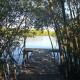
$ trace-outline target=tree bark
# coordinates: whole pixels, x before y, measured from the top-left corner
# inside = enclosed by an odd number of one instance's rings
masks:
[[[64,62],[62,58],[62,49],[60,41],[59,34],[58,23],[55,12],[54,13],[54,8],[52,4],[52,0],[49,0],[50,6],[51,11],[52,11],[54,21],[56,28],[55,26],[56,30],[55,31],[56,33],[59,45],[60,54],[61,60],[60,58],[61,62],[61,63],[65,63]]]

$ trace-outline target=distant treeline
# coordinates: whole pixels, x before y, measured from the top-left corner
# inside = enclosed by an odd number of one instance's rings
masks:
[[[21,37],[26,36],[30,37],[39,36],[48,36],[48,31],[34,30],[28,29],[24,29],[18,28],[20,29],[14,28],[2,28],[1,31],[3,37],[12,36],[14,36],[19,37],[17,36]],[[53,37],[56,37],[55,31],[49,31],[49,35]]]

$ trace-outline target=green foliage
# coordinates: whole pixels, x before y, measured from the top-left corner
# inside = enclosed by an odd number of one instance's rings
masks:
[[[76,53],[79,50],[79,48],[77,48],[79,46],[80,42],[79,39],[80,39],[79,35],[80,35],[80,22],[79,21],[75,21],[72,28],[72,23],[69,23],[68,29],[69,29],[69,35],[70,35],[70,46],[72,50],[71,51],[72,51],[72,53]],[[67,40],[65,35],[65,28],[63,27],[63,28],[61,28],[61,34],[62,34],[63,42],[65,43],[63,45],[66,47],[67,44],[66,44],[66,41]],[[75,49],[74,48],[75,48],[75,46],[76,46],[76,48],[78,50],[74,51]],[[76,42],[73,41],[75,40]],[[74,46],[74,45],[76,45]],[[73,35],[74,34],[74,35]],[[61,35],[60,35],[61,36]],[[62,41],[61,41],[62,42]]]
[[[27,30],[23,29],[20,28],[19,30],[14,28],[8,28],[10,29],[4,28],[1,29],[3,36],[3,37],[7,37],[7,33],[9,37],[10,36],[20,36],[18,37],[27,36],[31,36],[29,37],[36,36],[48,36],[48,32],[46,31],[35,30],[25,29]],[[49,31],[50,35],[51,36],[56,37],[55,31]],[[15,30],[15,34],[14,32]],[[16,34],[16,32],[17,32],[17,33]]]
[[[53,24],[52,14],[51,14],[48,2],[44,0],[43,1],[39,1],[41,2],[37,1],[35,2],[31,11],[35,16],[35,20],[34,24],[36,29],[39,30],[41,27],[42,29],[44,25],[45,26],[47,27],[51,25],[52,24]]]
[[[5,70],[6,66],[5,68],[3,65],[0,65],[0,74],[4,74]]]
[[[19,0],[0,0],[0,22],[4,22],[3,21],[8,15],[9,17],[14,10],[16,12],[17,11],[21,13],[22,15],[23,11],[23,7],[19,5],[19,1],[18,3]]]

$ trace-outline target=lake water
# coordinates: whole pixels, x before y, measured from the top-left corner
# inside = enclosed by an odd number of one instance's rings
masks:
[[[51,43],[48,36],[38,36],[34,37],[27,37],[26,42],[26,48],[39,48],[52,49]],[[53,43],[53,47],[58,49],[58,44],[56,40],[58,40],[54,37],[51,37],[52,43]],[[23,45],[23,42],[20,42],[21,45]],[[23,38],[22,37],[22,39],[23,39]]]
[[[27,37],[26,42],[25,48],[41,48],[48,49],[52,49],[51,43],[49,37],[50,36],[37,36],[33,37]],[[16,48],[17,49],[13,51],[12,54],[14,59],[17,60],[20,54],[19,62],[18,60],[18,62],[20,66],[22,65],[23,57],[23,51],[22,53],[23,49],[22,48],[24,44],[24,38],[20,38],[20,42],[19,40],[20,44],[20,46]],[[55,37],[51,37],[51,38],[53,45],[54,50],[55,48],[58,49],[59,48],[58,45],[57,39]],[[31,54],[31,52],[28,52],[28,59]],[[57,56],[56,52],[55,54],[55,58]],[[52,53],[51,53],[52,55],[54,54]],[[21,49],[22,49],[22,50],[21,51]],[[15,53],[16,53],[16,54],[15,55]],[[60,63],[60,60],[59,61]]]

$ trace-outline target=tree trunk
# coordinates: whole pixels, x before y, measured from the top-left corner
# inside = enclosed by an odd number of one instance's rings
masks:
[[[58,23],[55,12],[54,13],[54,8],[52,4],[52,0],[49,0],[50,6],[53,16],[54,21],[56,28],[55,26],[56,30],[55,31],[56,33],[59,45],[60,54],[61,60],[60,58],[61,62],[61,63],[65,63],[64,62],[62,58],[62,49],[60,41],[59,34]]]
[[[51,38],[50,39],[49,29],[47,30],[48,32],[48,34],[51,44],[53,50],[53,44]]]

